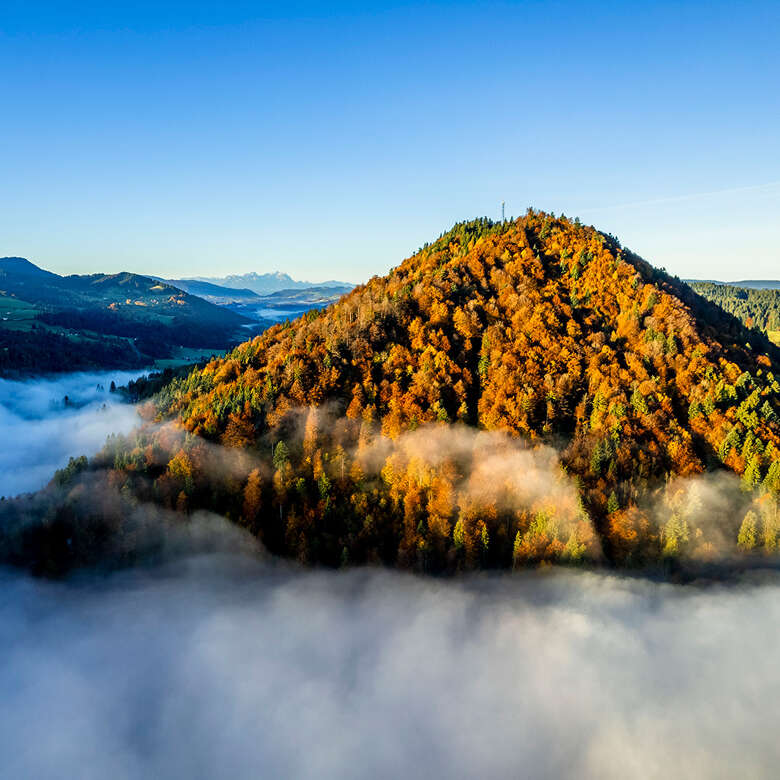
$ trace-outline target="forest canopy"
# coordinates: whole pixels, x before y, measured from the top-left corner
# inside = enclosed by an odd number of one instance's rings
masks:
[[[780,289],[758,289],[706,282],[692,282],[691,287],[699,294],[720,306],[723,310],[736,317],[748,328],[754,328],[766,332],[777,343],[780,338]]]

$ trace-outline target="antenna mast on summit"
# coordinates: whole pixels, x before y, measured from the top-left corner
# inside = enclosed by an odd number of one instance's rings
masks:
[[[502,215],[501,213],[502,222],[506,221],[505,220],[505,203],[506,202],[502,201]]]

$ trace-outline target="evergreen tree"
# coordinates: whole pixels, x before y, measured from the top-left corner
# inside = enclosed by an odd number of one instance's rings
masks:
[[[742,550],[749,551],[756,547],[758,535],[758,528],[757,517],[753,511],[748,511],[745,516],[740,527],[738,535],[738,545]]]

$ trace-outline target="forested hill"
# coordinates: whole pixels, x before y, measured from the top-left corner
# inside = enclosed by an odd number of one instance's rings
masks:
[[[147,367],[157,359],[171,357],[184,348],[213,351],[223,350],[245,339],[251,321],[238,313],[227,310],[158,280],[130,273],[61,276],[41,269],[23,258],[0,258],[0,374],[18,375],[92,369]]]
[[[766,339],[692,292],[685,284],[655,269],[594,229],[534,212],[519,222],[503,225],[484,220],[459,225],[403,263],[386,278],[375,278],[332,308],[286,326],[275,327],[172,388],[163,413],[178,413],[188,429],[210,438],[225,439],[232,421],[250,422],[254,439],[293,407],[337,400],[349,418],[368,417],[381,423],[383,432],[393,437],[405,428],[431,421],[458,421],[488,429],[508,430],[534,439],[555,436],[596,441],[597,433],[628,425],[630,442],[640,435],[657,445],[636,456],[658,458],[665,470],[687,471],[702,466],[708,449],[718,449],[726,416],[741,394],[732,388],[757,390],[768,417],[777,400],[770,374],[778,369],[778,353]],[[780,430],[772,419],[761,422],[761,432],[770,443]],[[664,458],[673,440],[679,444],[676,458]]]
[[[329,564],[376,561],[424,570],[513,565],[542,560],[606,559],[625,564],[670,557],[708,557],[757,548],[775,550],[778,533],[777,496],[780,486],[780,359],[767,339],[598,231],[562,217],[532,211],[508,224],[481,220],[459,224],[382,278],[374,278],[325,310],[273,328],[162,391],[157,418],[176,422],[112,444],[90,467],[123,495],[186,512],[210,508],[253,530],[274,552]],[[732,474],[737,489],[712,509],[700,473]]]

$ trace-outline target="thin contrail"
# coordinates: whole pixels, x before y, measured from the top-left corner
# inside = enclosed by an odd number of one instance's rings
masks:
[[[752,185],[684,195],[618,204],[610,206],[593,207],[579,210],[582,213],[598,211],[606,211],[616,209],[638,207],[678,202],[719,195],[761,190],[771,188],[780,185],[780,180],[757,185]]]

